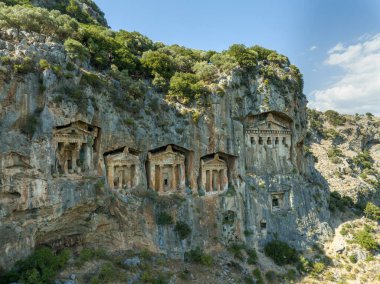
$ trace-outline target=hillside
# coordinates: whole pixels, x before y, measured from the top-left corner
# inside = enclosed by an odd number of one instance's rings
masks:
[[[107,28],[102,12],[90,1],[1,1],[0,8],[0,73],[0,283],[170,283],[279,283],[353,280],[341,271],[341,266],[355,253],[358,279],[371,284],[378,280],[378,225],[379,147],[378,118],[367,116],[349,117],[330,112],[307,111],[301,72],[283,54],[258,46],[247,47],[236,43],[223,52],[195,50],[177,45],[169,46],[153,41],[137,32],[113,31]],[[346,250],[341,254],[336,242],[344,244]],[[371,244],[363,246],[362,237]],[[345,234],[337,234],[344,226]]]

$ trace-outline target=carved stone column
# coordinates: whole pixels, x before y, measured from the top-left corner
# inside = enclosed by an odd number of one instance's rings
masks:
[[[109,185],[111,189],[114,189],[114,167],[111,163],[110,165],[107,165],[108,170],[107,168],[108,177],[107,177]]]
[[[172,178],[172,186],[171,184],[172,191],[175,191],[177,189],[176,174],[175,172],[176,164],[172,164],[171,166]]]
[[[212,170],[208,170],[209,174],[209,192],[212,192],[213,190],[213,172]]]
[[[64,159],[63,157],[64,161],[64,174],[68,174],[68,160],[67,153],[65,149],[67,149],[69,145],[68,143],[64,143],[64,151],[63,149],[64,153],[63,155]]]
[[[130,165],[127,165],[125,171],[126,181],[126,185],[129,190],[132,186],[132,182],[131,167]]]
[[[163,191],[163,167],[162,165],[159,165],[159,181],[158,190],[161,194]]]

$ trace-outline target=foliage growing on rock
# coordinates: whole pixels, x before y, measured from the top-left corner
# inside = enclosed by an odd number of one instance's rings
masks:
[[[187,252],[185,252],[184,259],[185,257],[185,261],[190,262],[200,263],[204,265],[211,266],[213,263],[213,259],[211,255],[204,253],[204,251],[200,248],[198,247],[194,249]]]
[[[379,245],[376,241],[372,234],[370,229],[368,228],[366,228],[357,232],[353,235],[353,242],[358,244],[363,248],[369,251],[372,251],[377,249]]]
[[[296,250],[288,245],[287,243],[278,240],[274,240],[272,241],[267,243],[264,248],[265,255],[266,255],[272,258],[277,265],[282,265],[296,263],[298,260],[298,254]]]
[[[53,282],[57,272],[65,266],[71,255],[69,251],[65,250],[56,255],[50,248],[43,247],[38,249],[26,259],[17,262],[13,269],[8,272],[3,279],[0,280],[0,284],[1,283],[21,282],[27,284],[43,283],[49,284]]]
[[[187,223],[180,221],[178,222],[177,222],[174,229],[177,233],[179,237],[181,240],[185,239],[191,234],[191,230],[190,226]]]
[[[158,225],[169,225],[173,224],[173,219],[171,215],[165,212],[162,212],[157,215],[156,221]]]
[[[368,202],[364,210],[364,212],[369,219],[374,219],[372,220],[379,221],[380,219],[380,207],[375,205],[374,203],[370,202]]]

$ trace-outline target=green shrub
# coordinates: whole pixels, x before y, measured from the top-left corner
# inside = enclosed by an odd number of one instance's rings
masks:
[[[351,197],[347,196],[343,196],[343,198],[340,193],[335,191],[333,192],[331,192],[328,200],[329,208],[330,210],[334,212],[338,209],[343,212],[345,211],[347,207],[351,207],[354,206],[354,203]]]
[[[204,253],[202,249],[198,247],[194,249],[186,252],[185,253],[185,261],[189,262],[200,263],[205,265],[210,266],[213,264],[213,259],[211,255]]]
[[[89,50],[80,42],[74,39],[70,38],[64,42],[64,44],[65,50],[72,59],[76,59],[81,61],[85,61],[89,59],[90,53],[89,55]]]
[[[255,68],[257,65],[258,56],[257,52],[253,50],[248,48],[242,44],[234,44],[228,49],[227,53],[236,60],[240,67],[250,69]]]
[[[335,126],[342,125],[346,122],[346,118],[338,113],[338,112],[332,110],[328,110],[324,113],[329,123],[330,123]]]
[[[86,248],[82,249],[79,255],[76,260],[76,265],[80,267],[81,266],[85,263],[92,260],[106,257],[106,254],[104,250],[100,249],[95,249]]]
[[[177,233],[180,239],[182,240],[187,238],[191,233],[191,229],[187,223],[180,221],[178,222],[177,222],[174,229]]]
[[[369,251],[375,250],[378,248],[378,244],[372,234],[368,230],[364,229],[355,233],[353,236],[353,242],[358,244],[363,248]]]
[[[263,284],[265,283],[260,270],[257,268],[256,267],[253,271],[253,276],[255,277],[256,281],[255,283],[258,284]]]
[[[221,52],[223,53],[218,53],[213,55],[210,60],[212,64],[216,66],[217,68],[223,72],[229,72],[233,69],[238,66],[238,64],[235,58],[230,55],[226,52]]]
[[[181,73],[177,72],[170,80],[169,90],[167,98],[172,101],[176,101],[185,105],[188,105],[196,101],[196,102],[200,103],[202,98],[209,94],[209,90],[204,86],[202,82],[200,82],[198,76],[194,74],[188,73]]]
[[[312,269],[311,274],[315,277],[319,276],[325,269],[326,267],[324,263],[322,262],[315,262],[312,267]]]
[[[86,84],[96,89],[99,89],[105,86],[105,83],[97,74],[89,72],[83,72],[82,75],[81,80],[81,84],[85,85]]]
[[[202,62],[195,63],[195,64],[192,69],[201,80],[211,83],[215,81],[217,79],[218,73],[218,69],[214,65],[204,61]]]
[[[38,249],[31,255],[27,259],[16,262],[15,266],[12,270],[5,274],[3,279],[0,283],[23,282],[21,283],[29,284],[42,283],[40,284],[49,283],[53,283],[55,277],[59,271],[64,267],[71,256],[71,254],[67,249],[56,255],[51,249],[44,247]]]
[[[251,248],[247,249],[246,248],[246,252],[248,256],[247,263],[251,265],[256,264],[258,259],[257,253],[255,249]]]
[[[368,202],[364,210],[365,215],[366,213],[367,218],[377,221],[379,221],[380,219],[380,207],[377,206],[371,202]]]
[[[343,236],[347,236],[349,232],[347,228],[346,227],[342,227],[341,231],[340,229],[340,234]]]
[[[331,161],[335,158],[339,157],[343,157],[343,153],[342,150],[336,147],[333,147],[329,148],[327,152],[327,156],[329,157]]]
[[[61,77],[63,76],[62,67],[59,65],[53,65],[52,68],[53,72],[55,73],[57,77]]]
[[[15,72],[19,74],[25,74],[29,73],[33,71],[34,65],[33,61],[28,57],[24,57],[18,64],[14,64],[13,67]]]
[[[352,263],[356,264],[354,263],[357,263],[358,259],[357,260],[357,255],[356,254],[352,254],[350,256],[349,254],[349,259]]]
[[[275,272],[276,271],[270,270],[265,273],[265,277],[269,283],[275,283],[279,282],[277,280],[277,273]]]
[[[150,71],[153,75],[158,74],[164,78],[166,79],[170,79],[173,75],[175,72],[175,67],[174,58],[171,56],[162,52],[149,50],[143,53],[141,60],[142,65]]]
[[[173,220],[172,216],[165,212],[162,212],[157,215],[156,221],[158,225],[169,225],[173,224]]]
[[[264,250],[265,255],[272,258],[277,265],[281,265],[290,264],[297,262],[298,258],[298,254],[296,250],[288,245],[287,243],[277,240],[273,240],[265,245]]]
[[[112,263],[108,262],[103,264],[100,270],[98,278],[101,280],[101,283],[105,283],[115,281],[120,280],[120,276],[119,273]]]
[[[355,157],[353,159],[353,163],[358,167],[363,170],[366,169],[372,169],[373,164],[374,162],[368,150],[364,150],[364,151],[360,153]]]
[[[200,263],[204,265],[211,266],[213,263],[213,259],[211,255],[207,254],[205,254],[201,248],[198,247],[185,253],[184,257],[185,261],[190,262]]]
[[[49,69],[50,67],[50,66],[49,62],[45,59],[40,59],[39,64],[40,69],[42,70]]]
[[[76,69],[75,63],[74,65],[72,62],[68,62],[66,65],[67,72],[68,71],[75,71]]]
[[[240,259],[238,260],[243,260],[244,258],[243,251],[246,247],[245,244],[238,242],[234,242],[228,246],[228,251],[232,253],[235,256],[233,257]]]

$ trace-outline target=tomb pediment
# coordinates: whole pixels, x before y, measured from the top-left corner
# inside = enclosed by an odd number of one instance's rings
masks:
[[[68,126],[67,128],[57,129],[55,132],[55,134],[60,134],[77,135],[84,134],[89,135],[92,133],[84,129],[80,128],[76,126]]]
[[[185,156],[181,153],[177,152],[174,151],[172,145],[168,145],[165,150],[161,151],[162,152],[150,153],[148,154],[150,162],[151,161],[157,161],[155,162],[161,161],[165,161],[169,163],[177,161],[183,161],[185,160]]]
[[[222,159],[220,158],[218,154],[215,154],[213,158],[207,159],[203,159],[202,161],[202,165],[206,167],[226,167],[226,162]]]

